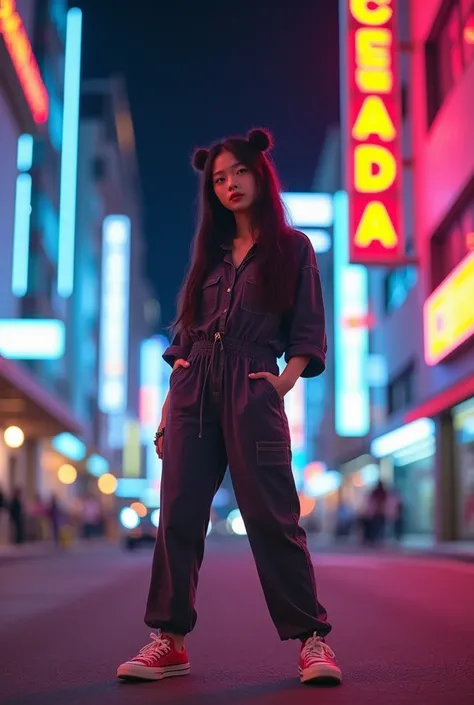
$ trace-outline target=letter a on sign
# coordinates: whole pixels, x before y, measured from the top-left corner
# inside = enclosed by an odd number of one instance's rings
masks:
[[[377,202],[370,202],[367,206],[362,216],[354,238],[354,244],[358,247],[365,249],[369,247],[374,242],[379,242],[385,250],[389,250],[397,248],[398,244],[398,237],[396,233],[391,220],[383,203]]]

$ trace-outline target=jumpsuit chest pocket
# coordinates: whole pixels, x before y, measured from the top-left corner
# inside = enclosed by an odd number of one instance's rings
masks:
[[[222,274],[218,274],[207,278],[202,287],[201,296],[201,314],[203,318],[213,315],[216,311],[218,306],[220,285]]]
[[[244,311],[259,315],[263,315],[266,313],[260,298],[258,284],[253,278],[247,278],[244,283],[243,288],[241,302],[241,307]]]

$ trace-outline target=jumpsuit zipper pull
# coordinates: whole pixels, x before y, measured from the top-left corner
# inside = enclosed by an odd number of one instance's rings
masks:
[[[216,334],[215,332],[215,342],[219,342],[221,350],[223,351],[223,344],[221,335],[218,331]]]

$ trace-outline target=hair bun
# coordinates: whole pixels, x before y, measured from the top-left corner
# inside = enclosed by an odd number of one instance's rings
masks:
[[[248,135],[248,140],[251,146],[255,149],[261,152],[264,152],[270,149],[273,145],[272,137],[268,131],[260,128],[258,128],[250,131]]]
[[[203,171],[206,165],[207,160],[209,156],[209,150],[200,148],[196,151],[193,156],[192,163],[193,167],[198,171]]]

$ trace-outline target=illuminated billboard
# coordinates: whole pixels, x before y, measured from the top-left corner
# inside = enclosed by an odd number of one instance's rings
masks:
[[[139,415],[143,442],[146,448],[146,475],[150,483],[150,486],[158,491],[160,482],[162,465],[161,460],[157,457],[152,440],[161,418],[162,408],[168,392],[171,368],[161,357],[170,343],[162,334],[145,340],[141,343],[140,364]]]
[[[423,310],[425,358],[427,364],[432,366],[437,364],[447,357],[474,335],[474,252],[463,259],[460,263],[431,295],[425,301]]]
[[[401,96],[397,66],[397,38],[396,23],[398,7],[398,0],[341,0],[346,24],[346,61],[341,62],[345,73],[344,101],[346,106],[347,191],[349,196],[349,259],[351,263],[369,265],[394,265],[403,260],[405,249],[402,216]]]
[[[64,323],[60,320],[48,319],[0,319],[0,355],[8,359],[25,360],[59,360],[64,356],[66,335]]]
[[[43,124],[47,121],[49,112],[49,97],[24,26],[16,7],[16,0],[0,0],[0,36],[2,37],[18,77],[23,92],[34,120],[38,124]]]
[[[334,351],[335,399],[335,432],[342,437],[363,437],[370,431],[370,397],[367,372],[369,349],[369,333],[367,323],[369,319],[368,274],[364,265],[349,264],[348,229],[348,198],[346,192],[339,192],[334,195],[334,225],[333,248],[334,270]]]
[[[296,228],[305,233],[310,240],[316,254],[323,254],[331,250],[331,237],[326,228],[330,228],[333,223],[333,215],[332,196],[328,194],[308,192],[283,192],[282,199],[292,224]]]
[[[131,224],[128,216],[112,215],[104,218],[103,229],[101,290],[100,360],[99,375],[99,407],[102,412],[108,414],[115,414],[125,411],[127,403],[129,315],[130,279],[130,252]]]

